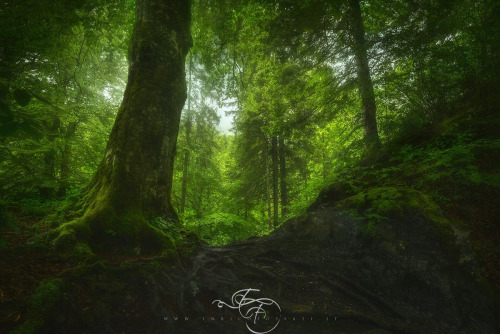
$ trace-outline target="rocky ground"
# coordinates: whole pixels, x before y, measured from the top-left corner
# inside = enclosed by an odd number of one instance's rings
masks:
[[[28,333],[261,333],[269,331],[276,333],[496,333],[494,300],[485,292],[465,232],[458,230],[445,234],[435,227],[435,222],[418,212],[408,212],[374,227],[335,206],[323,205],[302,216],[290,220],[269,236],[222,247],[202,245],[179,251],[186,256],[180,259],[158,257],[151,254],[140,254],[132,257],[121,254],[102,255],[84,263],[67,256],[24,245],[23,234],[2,235],[12,245],[1,251],[1,297],[0,328],[1,332]]]

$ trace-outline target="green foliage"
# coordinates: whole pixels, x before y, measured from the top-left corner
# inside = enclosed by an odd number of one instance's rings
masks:
[[[197,220],[186,221],[185,225],[197,233],[202,239],[211,244],[216,245],[221,245],[249,238],[249,237],[262,235],[266,230],[266,226],[255,221],[247,221],[233,214],[219,213],[215,213]]]
[[[480,198],[481,192],[499,190],[500,178],[495,156],[500,150],[498,138],[498,109],[499,83],[498,48],[500,38],[496,4],[491,1],[478,2],[473,0],[412,2],[397,0],[361,2],[369,64],[376,98],[378,126],[383,147],[378,161],[368,165],[360,165],[363,149],[361,103],[356,84],[347,2],[307,1],[303,3],[225,0],[221,1],[193,1],[193,47],[188,61],[189,95],[180,126],[175,167],[172,201],[185,225],[212,244],[223,244],[266,233],[272,205],[273,176],[287,184],[288,207],[281,204],[280,222],[303,213],[324,186],[334,183],[349,184],[358,194],[348,199],[359,217],[367,222],[365,233],[374,234],[377,225],[412,208],[430,216],[436,202],[443,208],[465,197]],[[0,15],[0,85],[0,187],[3,197],[29,216],[41,218],[60,233],[56,240],[74,243],[75,233],[90,235],[82,220],[72,220],[83,212],[75,199],[94,174],[105,147],[123,91],[126,78],[126,51],[133,19],[133,0],[65,2],[44,1],[6,4]],[[102,224],[102,230],[108,241],[130,236],[149,223],[135,213],[122,218],[133,225],[127,231],[111,224],[118,220],[113,211],[99,217],[89,217]],[[283,139],[286,175],[272,171],[271,138]],[[157,217],[150,222],[154,228],[180,241],[184,236],[179,226]],[[233,134],[221,134],[217,129],[222,107],[235,118]],[[11,219],[0,204],[2,224]],[[89,253],[79,244],[81,255]]]
[[[156,217],[150,221],[150,224],[166,235],[168,235],[177,242],[182,242],[184,237],[183,231],[183,227],[178,224],[177,222],[173,221],[160,217]]]
[[[63,196],[68,189],[85,185],[96,168],[96,156],[101,156],[115,113],[124,85],[126,60],[126,47],[132,12],[124,9],[127,5],[126,1],[97,2],[91,0],[74,4],[66,0],[55,6],[49,1],[28,2],[16,4],[5,4],[0,25],[0,40],[4,46],[0,51],[0,143],[0,188],[14,201],[23,197],[38,198],[44,201]]]
[[[439,210],[439,206],[428,196],[414,189],[390,187],[382,187],[378,188],[370,188],[346,199],[338,203],[338,207],[349,207],[355,210],[356,213],[363,214],[364,218],[372,222],[387,220],[389,217],[394,218],[401,218],[406,214],[413,212],[417,212],[429,219],[436,221],[441,221]]]

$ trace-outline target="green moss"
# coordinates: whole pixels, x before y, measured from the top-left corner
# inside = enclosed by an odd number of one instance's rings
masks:
[[[82,198],[79,202],[78,206],[85,209],[80,217],[62,225],[55,229],[48,238],[56,249],[73,252],[75,256],[84,258],[90,257],[95,253],[107,252],[111,250],[132,254],[137,254],[144,251],[157,251],[169,256],[176,255],[176,244],[170,233],[166,234],[150,224],[144,217],[138,204],[115,191],[109,183],[96,182],[84,193]]]
[[[37,288],[33,297],[30,304],[32,310],[36,310],[43,313],[47,313],[59,299],[61,295],[61,291],[63,284],[63,280],[58,278],[43,281]]]
[[[113,249],[132,254],[143,250],[154,251],[160,251],[169,256],[175,255],[175,241],[169,236],[150,224],[137,208],[131,206],[125,211],[118,214],[112,205],[95,201],[88,207],[84,216],[62,225],[54,231],[51,238],[53,246],[57,249],[71,251],[77,256],[92,256],[95,251],[102,252]]]
[[[88,264],[86,264],[82,266],[77,270],[73,271],[73,276],[76,278],[83,278],[88,279],[92,277],[96,277],[98,274],[103,272],[108,269],[108,261],[104,260],[100,261],[98,261]]]
[[[86,223],[85,219],[79,218],[75,220],[62,225],[56,229],[52,232],[53,238],[52,244],[56,249],[61,250],[70,250],[77,245],[78,241],[87,241],[91,233],[89,226]]]
[[[73,258],[77,259],[78,261],[85,262],[92,259],[96,256],[95,254],[87,243],[78,242],[76,245],[72,250],[70,254]]]
[[[353,209],[360,213],[371,213],[377,216],[381,219],[388,218],[401,218],[407,213],[417,211],[427,218],[440,223],[446,222],[439,211],[439,206],[428,196],[416,190],[407,188],[387,187],[379,187],[366,190],[339,202],[338,206]]]
[[[344,208],[353,218],[365,221],[362,229],[365,234],[372,236],[381,236],[384,238],[390,238],[391,236],[389,225],[390,219],[402,219],[408,214],[417,214],[434,223],[432,227],[437,234],[441,239],[445,248],[455,255],[455,248],[454,233],[450,226],[450,222],[442,215],[440,207],[428,196],[419,191],[408,188],[386,187],[379,187],[366,190],[348,198],[338,203],[338,208]]]
[[[57,302],[59,301],[62,296],[63,280],[58,278],[56,279],[50,279],[42,281],[38,287],[37,287],[34,295],[30,301],[28,311],[29,311],[27,320],[17,328],[10,332],[12,334],[21,334],[34,333],[38,332],[43,325],[46,318],[47,318]]]

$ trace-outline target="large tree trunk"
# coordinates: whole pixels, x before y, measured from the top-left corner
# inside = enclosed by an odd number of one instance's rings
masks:
[[[280,137],[279,142],[279,152],[280,174],[280,183],[281,205],[281,216],[283,217],[287,215],[288,211],[288,199],[287,184],[286,180],[287,176],[286,167],[286,156],[285,149],[286,151],[284,139],[281,135]]]
[[[353,46],[357,69],[358,85],[362,103],[364,128],[365,156],[371,156],[378,151],[380,144],[378,133],[376,117],[376,107],[374,91],[369,69],[367,53],[367,48],[365,38],[364,24],[362,18],[359,0],[350,0],[351,33],[353,40]]]
[[[279,202],[279,190],[278,179],[279,181],[278,174],[278,144],[277,137],[273,136],[271,140],[271,148],[272,170],[273,196],[273,221],[274,227],[278,226]]]
[[[73,228],[77,238],[79,233],[101,245],[109,240],[110,234],[128,245],[132,243],[152,243],[151,238],[158,243],[158,231],[151,231],[146,219],[158,216],[175,221],[179,220],[171,204],[171,193],[174,157],[181,113],[186,97],[185,58],[192,43],[190,32],[190,2],[185,0],[136,0],[135,23],[129,50],[129,72],[126,90],[102,160],[97,172],[87,189],[83,200],[84,214],[82,218],[63,228]],[[62,231],[61,236],[71,234]]]

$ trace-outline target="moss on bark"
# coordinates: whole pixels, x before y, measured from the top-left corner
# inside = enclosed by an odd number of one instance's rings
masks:
[[[175,252],[174,240],[148,223],[148,218],[161,217],[170,220],[179,221],[171,202],[171,194],[174,158],[181,112],[186,98],[185,58],[192,43],[190,33],[190,2],[183,0],[136,0],[136,20],[130,44],[128,81],[123,100],[110,136],[103,159],[95,175],[78,204],[80,217],[58,227],[52,235],[53,243],[57,248],[71,248],[81,242],[89,244],[94,251],[107,250],[112,248],[161,250]]]

